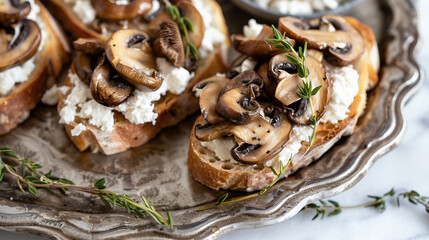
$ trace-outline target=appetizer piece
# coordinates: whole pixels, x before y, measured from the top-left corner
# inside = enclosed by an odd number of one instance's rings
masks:
[[[196,0],[192,1],[176,1],[175,5],[169,5],[159,11],[152,21],[139,23],[137,27],[131,26],[114,32],[107,38],[80,38],[73,43],[76,52],[65,85],[69,88],[60,98],[58,110],[67,132],[73,142],[80,151],[88,149],[101,152],[108,155],[122,152],[132,147],[139,146],[149,141],[164,127],[172,126],[198,110],[198,100],[192,96],[192,86],[201,80],[226,70],[226,51],[229,45],[229,38],[221,10],[218,4],[211,0]],[[119,10],[129,5],[119,5]],[[135,0],[128,3],[131,5],[139,1]]]
[[[258,24],[253,20],[249,20],[249,25],[244,27],[244,36],[233,36],[233,45],[243,55],[234,62],[225,77],[214,77],[206,79],[195,85],[193,93],[199,100],[201,112],[194,125],[191,135],[188,162],[189,171],[196,180],[213,189],[228,189],[246,191],[253,191],[265,188],[277,178],[278,173],[282,173],[281,177],[285,177],[317,159],[343,136],[352,134],[354,128],[366,105],[366,92],[377,84],[379,61],[377,45],[371,29],[353,18],[329,15],[307,21],[289,17],[280,18],[277,28]]]
[[[19,124],[28,118],[31,109],[35,107],[41,98],[43,94],[55,81],[56,76],[59,74],[63,64],[68,61],[69,48],[64,36],[57,24],[41,3],[36,0],[31,0],[23,2],[14,0],[4,0],[0,5],[0,134],[5,134],[9,132]]]

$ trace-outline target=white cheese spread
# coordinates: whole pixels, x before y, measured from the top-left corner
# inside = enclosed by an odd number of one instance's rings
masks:
[[[263,25],[257,23],[255,19],[251,19],[248,21],[248,25],[245,25],[243,28],[244,37],[248,39],[256,39],[263,29]]]
[[[317,11],[322,11],[330,9],[334,9],[338,7],[341,3],[346,0],[252,0],[259,6],[266,9],[269,8],[279,12],[283,14],[310,14]]]
[[[74,136],[79,136],[82,132],[86,130],[85,124],[84,126],[82,123],[80,123],[74,127],[71,131],[71,135]]]
[[[60,97],[61,91],[55,83],[52,87],[45,92],[41,99],[41,102],[47,105],[52,106],[56,105],[57,104]]]
[[[16,84],[26,82],[36,67],[35,62],[36,57],[37,58],[38,54],[43,48],[45,44],[46,36],[46,27],[43,20],[39,14],[40,13],[40,9],[38,5],[34,3],[34,0],[28,0],[31,6],[31,10],[27,18],[36,22],[39,26],[41,30],[41,42],[35,55],[21,65],[10,68],[0,73],[0,96],[4,96],[8,94],[13,88]]]
[[[66,3],[72,6],[72,10],[83,23],[86,24],[93,22],[96,17],[96,12],[92,5],[90,0],[65,0],[65,4]]]
[[[176,94],[180,94],[184,91],[190,80],[195,75],[184,68],[177,68],[170,64],[170,62],[163,58],[157,58],[156,62],[160,70],[160,74],[164,79],[160,88],[155,91],[143,91],[136,89],[130,97],[125,102],[114,108],[104,106],[93,100],[88,86],[81,81],[76,74],[69,73],[69,79],[74,86],[64,102],[65,106],[61,109],[60,114],[62,123],[71,123],[77,116],[88,120],[90,124],[99,128],[104,131],[113,131],[114,127],[114,118],[113,109],[123,114],[127,120],[135,124],[142,124],[151,121],[154,125],[158,114],[154,112],[154,102],[160,100],[162,96],[169,92]]]

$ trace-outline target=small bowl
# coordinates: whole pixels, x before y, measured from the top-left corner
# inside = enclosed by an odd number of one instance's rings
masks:
[[[263,8],[258,5],[252,0],[231,0],[234,4],[243,10],[256,17],[264,19],[272,22],[276,22],[280,17],[285,16],[291,16],[305,18],[315,18],[320,17],[324,15],[331,14],[340,14],[349,10],[355,7],[364,1],[362,0],[347,0],[339,5],[337,8],[324,10],[325,11],[316,11],[310,14],[284,14],[280,12],[270,8]]]

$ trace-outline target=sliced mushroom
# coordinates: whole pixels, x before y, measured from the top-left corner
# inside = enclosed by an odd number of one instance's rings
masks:
[[[292,17],[284,17],[279,19],[279,30],[292,38],[296,39],[301,44],[307,42],[309,48],[313,48],[321,50],[326,50],[327,60],[331,61],[333,64],[342,65],[347,65],[354,62],[363,52],[364,46],[363,38],[357,30],[341,16],[327,15],[319,19],[315,19],[308,22]]]
[[[264,40],[269,39],[273,39],[273,34],[272,30],[268,25],[263,25],[263,29],[256,39],[248,39],[241,35],[232,35],[232,40],[234,47],[237,51],[242,53],[248,56],[261,61],[268,60],[273,56],[281,52],[282,51],[274,47],[274,45],[269,43]],[[294,46],[295,40],[287,38]]]
[[[159,37],[154,41],[153,46],[155,54],[160,57],[164,56],[172,62],[174,66],[178,67],[182,67],[185,63],[185,52],[179,29],[176,22],[170,19],[168,19],[160,23]]]
[[[256,119],[260,112],[260,106],[256,99],[261,93],[263,86],[263,79],[254,71],[248,70],[241,73],[228,82],[220,94],[218,102],[216,106],[216,111],[225,118],[236,124],[243,124]]]
[[[152,8],[152,0],[129,0],[127,4],[116,4],[120,1],[104,0],[91,0],[91,3],[95,10],[99,18],[109,20],[116,21],[128,19],[132,19],[143,15],[147,12]]]
[[[29,2],[23,2],[22,4],[20,0],[3,0],[0,4],[0,25],[3,26],[9,26],[14,23],[15,23],[24,18],[29,14],[31,10],[31,6]]]
[[[86,54],[97,55],[101,54],[104,52],[105,42],[104,40],[96,38],[79,38],[73,42],[73,46],[75,50]]]
[[[107,40],[105,52],[108,59],[114,68],[128,80],[133,85],[142,90],[157,90],[161,85],[163,80],[158,74],[154,57],[152,54],[152,50],[147,41],[149,37],[143,32],[136,29],[124,29],[116,32]]]
[[[264,82],[264,87],[263,87],[266,94],[271,100],[278,101],[274,96],[275,96],[275,93],[277,85],[278,84],[276,79],[269,78],[268,76],[269,66],[269,62],[266,62],[262,64],[257,68],[257,73],[261,76]]]
[[[269,69],[269,76],[276,79],[279,82],[276,89],[275,97],[290,110],[288,115],[291,121],[298,124],[304,124],[306,125],[310,123],[309,118],[311,115],[311,110],[307,101],[309,100],[303,100],[296,94],[299,90],[298,85],[303,86],[303,81],[306,81],[300,78],[297,71],[297,67],[283,54],[279,54],[272,58]],[[322,86],[316,95],[312,96],[311,98],[317,121],[321,118],[327,109],[332,91],[330,76],[323,64],[311,55],[307,55],[306,62],[306,66],[309,71],[309,76],[308,80],[311,81],[313,88],[320,86]]]
[[[90,90],[94,100],[103,105],[110,107],[114,107],[126,101],[131,94],[133,90],[133,86],[123,78],[115,71],[107,60],[104,55],[98,66],[94,70],[91,80],[90,85]]]
[[[226,120],[215,111],[218,99],[220,92],[224,89],[226,84],[232,80],[225,78],[217,77],[213,77],[204,80],[196,84],[193,88],[193,93],[195,97],[199,98],[199,104],[203,118],[210,124],[215,124],[219,122]]]
[[[178,8],[181,14],[181,16],[186,17],[189,19],[193,26],[193,31],[189,31],[189,38],[196,48],[198,49],[203,39],[205,30],[205,25],[202,17],[198,10],[194,7],[192,3],[188,1],[180,0],[176,5]]]
[[[93,71],[96,66],[95,62],[91,56],[91,55],[80,52],[75,52],[73,55],[73,62],[75,69],[76,73],[82,82],[89,86],[93,72]]]
[[[41,41],[41,31],[37,23],[31,20],[25,19],[19,22],[20,27],[15,28],[15,32],[17,29],[19,32],[13,42],[10,42],[7,50],[0,52],[0,72],[14,66],[18,65],[24,62],[33,56],[37,51],[39,45]]]
[[[229,136],[233,136],[238,145],[231,150],[231,154],[235,160],[250,164],[263,163],[273,158],[281,151],[288,140],[292,127],[286,116],[281,110],[280,108],[273,105],[263,104],[267,107],[264,108],[265,118],[259,115],[255,120],[243,125],[236,125],[227,121],[212,125],[201,119],[196,123],[195,136],[201,141],[209,141],[217,138]]]

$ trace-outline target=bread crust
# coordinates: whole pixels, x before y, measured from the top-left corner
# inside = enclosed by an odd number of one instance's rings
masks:
[[[119,112],[115,112],[115,119],[114,130],[111,132],[105,132],[89,124],[86,119],[76,118],[75,121],[65,125],[66,132],[79,151],[83,151],[87,149],[98,150],[107,155],[122,152],[130,148],[139,146],[146,143],[157,135],[163,128],[175,125],[190,115],[198,110],[198,100],[192,96],[192,87],[196,83],[219,72],[225,72],[227,69],[227,49],[230,43],[228,37],[226,37],[224,44],[220,46],[216,46],[214,51],[210,54],[196,71],[194,76],[183,93],[179,95],[168,93],[155,103],[155,107],[154,112],[159,114],[154,125],[150,122],[143,124],[134,124],[130,122]],[[228,36],[228,32],[220,6],[214,0],[206,0],[207,4],[211,4],[218,19],[216,23],[218,28],[225,36]],[[82,123],[87,128],[78,136],[72,136],[71,131],[78,123]],[[58,113],[64,106],[64,101],[69,93],[61,95],[58,107]],[[73,87],[67,78],[65,85]],[[70,71],[74,72],[74,67],[72,66]]]
[[[41,3],[36,0],[35,3],[39,6],[41,15],[46,26],[46,30],[47,34],[44,48],[37,52],[37,56],[35,62],[36,67],[27,81],[18,85],[6,96],[0,99],[0,135],[8,133],[19,124],[28,118],[30,111],[37,105],[46,89],[50,87],[55,81],[56,76],[60,73],[64,63],[68,62],[68,55],[70,50],[65,37],[55,21]]]
[[[298,153],[294,156],[291,163],[282,176],[282,178],[286,177],[301,168],[307,166],[312,162],[319,158],[327,151],[343,136],[350,135],[353,131],[359,117],[364,110],[366,103],[366,92],[378,83],[377,64],[378,58],[372,58],[374,49],[378,48],[373,33],[371,29],[354,18],[346,17],[346,20],[362,33],[366,46],[365,51],[358,61],[354,64],[354,68],[359,72],[359,90],[352,104],[350,105],[347,119],[340,121],[336,124],[328,123],[322,123],[318,125],[316,137],[310,150],[304,155],[308,145],[308,142],[302,142],[302,147]],[[194,179],[211,188],[216,189],[226,189],[244,191],[253,191],[263,189],[276,178],[271,169],[266,167],[253,165],[248,165],[236,162],[231,163],[223,162],[216,158],[213,152],[203,147],[200,142],[195,136],[195,124],[190,137],[190,142],[188,160],[188,168],[190,173]]]

